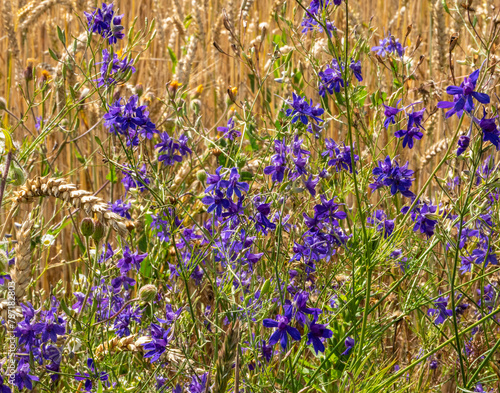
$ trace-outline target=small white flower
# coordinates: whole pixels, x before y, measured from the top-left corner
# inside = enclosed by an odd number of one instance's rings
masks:
[[[48,247],[52,246],[54,244],[55,240],[55,236],[48,234],[44,234],[46,235],[42,236],[41,241],[43,245],[43,246]]]

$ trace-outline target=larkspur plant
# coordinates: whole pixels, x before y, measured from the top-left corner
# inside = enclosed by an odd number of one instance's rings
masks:
[[[0,360],[0,393],[33,392],[312,392],[333,393],[499,391],[500,309],[499,255],[500,197],[499,167],[500,129],[496,102],[498,23],[489,7],[433,0],[432,15],[417,18],[418,7],[379,6],[391,18],[381,23],[380,11],[356,0],[205,2],[145,0],[133,3],[119,1],[81,10],[84,2],[66,2],[52,14],[65,14],[64,31],[42,15],[54,2],[29,3],[12,14],[10,0],[3,3],[5,99],[0,98],[3,128],[0,133],[0,216],[0,342],[5,343]],[[41,40],[32,33],[35,19],[42,19]],[[22,70],[23,56],[33,50],[42,63],[29,59]],[[448,38],[448,29],[460,31]],[[420,24],[432,19],[431,28]]]

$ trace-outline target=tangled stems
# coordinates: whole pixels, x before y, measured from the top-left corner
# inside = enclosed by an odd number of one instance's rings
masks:
[[[386,381],[384,383],[386,386],[391,384],[397,379],[412,369],[417,365],[422,362],[426,360],[433,355],[443,348],[452,343],[456,338],[452,337],[444,342],[433,350],[426,354],[422,356],[405,368],[400,370],[391,377]],[[457,333],[456,337],[460,337],[467,333],[487,320],[491,318],[495,315],[500,312],[500,307],[499,307],[486,316],[480,319],[468,327],[461,331]],[[496,346],[499,344],[497,342]]]

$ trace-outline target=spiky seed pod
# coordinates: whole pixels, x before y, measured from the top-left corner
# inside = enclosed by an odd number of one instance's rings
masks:
[[[228,383],[231,377],[233,365],[238,350],[239,336],[239,320],[235,324],[230,324],[223,342],[221,349],[219,350],[214,379],[214,385],[213,392],[226,392]]]
[[[51,196],[62,200],[69,203],[76,208],[81,208],[89,215],[95,215],[97,219],[105,225],[112,227],[120,236],[125,237],[128,235],[127,223],[125,219],[117,214],[108,210],[108,204],[104,202],[101,198],[95,196],[89,191],[77,189],[76,185],[69,183],[64,179],[60,178],[59,179],[47,177],[36,177],[27,180],[25,185],[15,192],[13,197],[14,209],[19,205],[23,203],[30,203],[34,201],[34,198]]]

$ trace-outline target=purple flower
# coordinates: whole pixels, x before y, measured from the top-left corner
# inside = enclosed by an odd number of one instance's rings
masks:
[[[342,147],[336,144],[334,140],[330,139],[325,141],[325,143],[327,150],[321,154],[324,156],[328,154],[331,159],[328,161],[328,165],[334,167],[337,173],[343,170],[349,170],[350,173],[352,173],[354,164],[359,161],[359,156],[355,154],[353,155],[354,163],[351,158],[351,147],[344,144]]]
[[[304,185],[305,187],[314,198],[316,194],[316,192],[315,188],[321,178],[317,177],[316,178],[315,180],[312,179],[312,175],[310,175],[308,179],[305,182],[304,180]]]
[[[400,167],[396,160],[392,161],[388,155],[384,161],[379,161],[378,166],[371,171],[375,177],[375,181],[368,186],[375,190],[385,186],[389,186],[392,196],[399,192],[406,197],[413,197],[414,195],[409,189],[411,186],[414,179],[411,177],[414,172],[408,169],[408,162],[402,167]]]
[[[350,68],[353,72],[354,75],[359,82],[362,82],[363,80],[361,73],[361,62],[359,59],[356,63],[353,59],[351,59]]]
[[[112,279],[111,284],[114,289],[119,290],[122,285],[124,289],[124,290],[128,291],[130,288],[136,285],[136,281],[132,278],[129,277],[125,275],[120,276]]]
[[[145,163],[141,168],[133,169],[126,169],[122,170],[123,176],[122,182],[127,193],[130,189],[137,188],[143,193],[147,188],[145,187],[150,184],[150,180],[146,176],[147,172]]]
[[[416,206],[411,213],[411,218],[415,223],[413,231],[421,231],[419,232],[428,236],[426,237],[431,237],[434,233],[435,228],[437,221],[438,215],[436,214],[437,206],[431,205],[424,203],[423,207]],[[401,208],[401,213],[406,214],[410,208],[408,206]]]
[[[166,132],[160,134],[160,142],[154,146],[159,149],[159,153],[163,153],[158,156],[158,161],[163,162],[163,164],[167,166],[172,166],[176,164],[174,163],[182,162],[182,156],[186,155],[192,151],[186,146],[187,138],[184,134],[181,138],[184,138],[184,150],[181,149],[181,144],[173,138]]]
[[[4,384],[4,379],[2,375],[0,375],[0,393],[12,393],[11,388],[7,385]]]
[[[457,156],[460,156],[468,147],[470,143],[470,136],[468,135],[461,135],[458,139],[458,143]]]
[[[127,305],[123,311],[121,311],[114,321],[113,328],[116,332],[117,336],[124,337],[130,335],[130,329],[129,327],[131,322],[134,321],[141,324],[141,319],[142,311],[138,305],[135,309],[131,305]]]
[[[490,250],[486,250],[479,248],[474,250],[473,250],[471,254],[471,257],[475,264],[480,264],[480,265],[484,264],[484,268],[486,268],[490,263],[493,265],[498,265],[498,262],[496,254],[492,251]]]
[[[485,393],[493,393],[494,391],[493,389],[488,391],[484,389],[481,383],[479,382],[478,382],[475,387],[474,392]]]
[[[153,363],[158,360],[165,351],[168,344],[169,339],[170,329],[166,330],[160,326],[153,323],[150,325],[151,331],[151,341],[145,344],[142,344],[145,351],[147,351],[143,358],[150,358],[150,362]]]
[[[316,321],[318,317],[322,312],[319,308],[311,308],[307,307],[307,302],[309,298],[309,292],[302,292],[295,294],[292,304],[287,305],[284,307],[291,307],[291,314],[301,326],[307,325],[308,321],[306,315],[313,315],[313,320]]]
[[[133,59],[127,60],[126,56],[119,60],[117,53],[113,53],[113,56],[109,53],[107,49],[103,49],[102,52],[103,61],[97,64],[101,64],[100,76],[97,80],[98,84],[97,87],[106,86],[110,86],[117,83],[116,77],[124,78],[128,72],[134,73],[137,70],[133,66]]]
[[[355,340],[352,338],[348,336],[345,341],[345,345],[346,349],[341,355],[349,355],[351,350],[352,350],[355,344]]]
[[[234,140],[236,137],[240,137],[241,136],[241,132],[235,129],[234,126],[235,126],[234,119],[231,117],[228,121],[226,127],[217,127],[217,131],[223,134],[222,137],[230,140]]]
[[[151,228],[155,230],[155,235],[162,241],[169,242],[172,231],[173,230],[181,227],[181,222],[175,213],[176,212],[170,207],[156,215],[152,215]]]
[[[274,354],[273,346],[271,345],[267,345],[265,340],[261,340],[260,348],[262,357],[268,362],[269,362]]]
[[[101,9],[96,9],[93,13],[83,12],[87,19],[89,31],[99,34],[104,38],[108,39],[109,44],[113,44],[117,42],[118,39],[122,39],[124,36],[123,29],[125,28],[121,25],[121,21],[124,15],[117,15],[116,17],[113,8],[114,4],[106,5],[104,2]]]
[[[286,115],[292,118],[292,124],[296,123],[299,119],[304,125],[308,124],[310,118],[318,123],[324,121],[317,116],[321,116],[324,112],[324,108],[323,110],[319,105],[319,104],[313,107],[312,100],[308,103],[306,99],[293,93],[293,101],[286,101],[293,109],[286,109]]]
[[[407,129],[405,130],[401,129],[394,134],[398,138],[404,137],[403,142],[403,148],[407,146],[412,149],[414,144],[413,139],[419,140],[423,137],[423,133],[419,130],[424,129],[421,124],[423,118],[423,114],[425,111],[425,107],[422,110],[415,112],[410,113],[408,116],[408,120]]]
[[[152,139],[153,134],[157,132],[155,124],[149,119],[149,113],[146,106],[138,106],[139,99],[137,95],[133,95],[129,99],[123,106],[119,98],[114,104],[110,106],[108,112],[103,116],[105,126],[111,132],[117,135],[124,135],[127,141],[127,146],[137,146],[140,142],[139,135],[147,139]]]
[[[55,315],[56,309],[52,307],[52,309],[44,313],[44,321],[34,325],[34,330],[42,334],[42,342],[44,343],[50,340],[55,343],[57,342],[57,336],[65,335],[66,331],[65,326],[65,322],[62,318]]]
[[[376,226],[377,231],[384,233],[384,238],[389,237],[392,233],[395,227],[394,220],[387,220],[387,216],[383,210],[377,210],[372,216],[367,218],[367,223]]]
[[[240,176],[236,167],[231,169],[230,175],[228,181],[224,180],[220,182],[221,187],[228,188],[226,193],[228,198],[232,198],[234,192],[238,198],[242,198],[242,192],[248,193],[249,189],[249,184],[245,182],[238,182]]]
[[[196,375],[193,375],[192,378],[191,382],[189,385],[189,392],[192,393],[204,393],[206,389],[205,388],[207,381],[207,379],[208,373],[204,373],[201,377],[201,378]]]
[[[172,309],[172,308],[171,304],[167,304],[166,307],[166,315],[165,319],[163,319],[157,318],[158,321],[162,323],[173,324],[171,323],[175,322],[180,315],[183,310],[181,306],[175,313]]]
[[[118,261],[117,266],[122,274],[123,275],[130,271],[133,265],[138,272],[141,266],[141,262],[148,256],[148,253],[139,254],[139,250],[132,254],[128,246],[125,246],[123,252],[123,257]]]
[[[264,168],[264,174],[268,175],[272,175],[272,181],[283,182],[284,178],[285,171],[287,170],[286,163],[286,156],[289,152],[290,148],[285,145],[285,138],[283,141],[277,140],[274,141],[275,145],[275,154],[271,158],[271,163],[273,164]]]
[[[434,303],[434,304],[436,308],[428,310],[428,315],[432,316],[436,315],[436,319],[434,321],[435,324],[442,324],[448,317],[453,315],[453,311],[447,308],[449,296],[445,297],[439,297]]]
[[[483,117],[481,120],[475,119],[474,120],[479,123],[479,127],[480,127],[483,133],[483,142],[489,141],[495,146],[496,150],[500,150],[500,131],[496,124],[496,119],[499,117],[497,116],[487,119],[485,110],[483,108]]]
[[[224,195],[220,190],[216,190],[212,195],[208,195],[202,198],[202,203],[209,206],[206,212],[211,213],[213,210],[218,217],[222,216],[222,208],[228,209],[230,206],[228,199],[226,199]]]
[[[14,377],[14,384],[21,392],[25,387],[29,390],[33,390],[33,381],[39,381],[38,377],[34,375],[30,375],[30,366],[26,359],[22,357],[18,365],[17,371]]]
[[[269,203],[258,203],[256,208],[257,212],[253,218],[255,223],[255,227],[258,232],[262,232],[266,236],[268,232],[268,229],[272,230],[276,230],[276,225],[270,221],[268,217],[271,211]]]
[[[329,329],[323,324],[317,324],[313,321],[309,326],[309,331],[307,335],[308,339],[307,344],[308,345],[312,343],[315,353],[318,354],[318,352],[325,352],[325,347],[322,340],[333,337],[333,332]]]
[[[122,199],[118,199],[112,204],[110,204],[110,210],[115,213],[121,216],[130,220],[131,218],[131,214],[127,211],[131,208],[131,203],[125,203]]]
[[[296,328],[289,326],[290,321],[292,317],[291,315],[292,309],[290,306],[285,309],[285,316],[279,315],[277,316],[276,320],[269,319],[267,318],[263,320],[263,326],[269,328],[277,328],[271,336],[269,340],[269,345],[273,346],[279,341],[283,350],[285,351],[287,347],[288,341],[288,334],[295,341],[301,341],[301,336],[299,332]]]
[[[388,54],[393,53],[397,53],[401,57],[404,55],[405,49],[399,41],[399,39],[395,39],[389,32],[387,37],[379,41],[379,45],[371,48],[372,51],[376,51],[378,55],[382,56],[386,56]]]
[[[320,79],[319,92],[320,96],[325,97],[326,93],[333,94],[333,92],[339,93],[340,89],[344,87],[344,81],[342,76],[342,72],[344,68],[343,64],[339,65],[336,59],[332,59],[331,67],[327,67],[324,71],[319,72],[318,75]]]
[[[396,124],[395,117],[399,112],[403,111],[403,108],[399,109],[397,107],[401,100],[398,100],[397,104],[396,102],[396,107],[391,107],[387,105],[383,104],[385,109],[384,114],[386,118],[384,122],[384,126],[387,130],[390,124]]]
[[[89,373],[87,372],[83,373],[77,372],[74,378],[78,381],[85,381],[84,387],[86,392],[91,392],[93,387],[93,380],[99,379],[104,385],[109,385],[108,381],[109,377],[108,373],[102,371],[99,373],[96,372],[93,359],[89,358],[87,361],[87,365],[91,372]]]
[[[442,101],[437,104],[437,108],[453,108],[445,114],[447,119],[456,113],[460,118],[464,110],[469,113],[473,111],[474,105],[472,98],[474,98],[479,102],[483,104],[487,104],[490,102],[490,98],[487,94],[475,92],[476,84],[479,76],[480,70],[476,70],[467,77],[464,78],[464,80],[459,87],[455,86],[448,86],[446,90],[447,94],[454,95],[454,102]]]
[[[327,7],[329,3],[329,0],[312,0],[308,9],[307,9],[301,24],[304,27],[302,31],[303,34],[307,33],[307,32],[316,30],[321,33],[323,31],[323,27],[316,21],[321,19],[321,16],[323,12]],[[330,21],[323,21],[327,29],[327,34],[331,37],[333,31],[336,30],[335,26]],[[339,5],[342,0],[333,0],[335,5]]]

